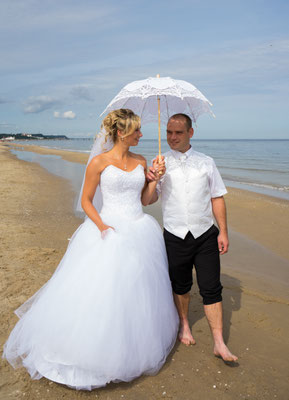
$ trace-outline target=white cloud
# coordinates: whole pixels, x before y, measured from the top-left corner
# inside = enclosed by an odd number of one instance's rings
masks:
[[[63,113],[63,118],[66,119],[72,119],[76,118],[76,114],[72,111],[67,111]]]
[[[76,86],[71,89],[71,94],[77,99],[85,100],[89,101],[93,101],[93,98],[90,92],[87,87],[87,85],[78,85],[80,86]]]
[[[56,111],[54,112],[54,116],[55,118],[68,119],[75,119],[76,117],[76,115],[73,111],[69,110],[71,111],[67,111],[61,114],[60,112]]]
[[[53,98],[49,96],[42,95],[40,96],[32,96],[27,99],[24,103],[24,112],[27,113],[39,113],[48,109],[51,108],[57,104],[59,104],[59,100]]]
[[[216,50],[209,52],[201,51],[196,55],[185,56],[176,58],[172,58],[169,62],[161,62],[156,64],[164,76],[187,80],[194,84],[201,90],[209,90],[215,94],[224,94],[229,95],[237,93],[262,93],[282,90],[279,83],[282,82],[282,86],[288,90],[289,48],[289,38],[283,38],[283,39],[251,43],[243,42],[229,42],[225,43]],[[150,70],[155,67],[155,64],[145,66]]]
[[[86,2],[84,6],[81,2],[74,3],[65,1],[51,0],[48,2],[40,2],[37,0],[27,0],[24,2],[21,0],[1,0],[0,7],[0,29],[11,30],[16,28],[25,31],[30,31],[34,29],[44,29],[57,27],[74,30],[75,26],[80,24],[84,26],[90,23],[95,25],[97,29],[108,29],[119,21],[117,14],[118,9],[115,5],[111,5],[98,4],[93,2],[90,4]]]

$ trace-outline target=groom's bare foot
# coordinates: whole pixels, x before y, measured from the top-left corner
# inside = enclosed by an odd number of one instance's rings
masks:
[[[220,343],[222,344],[215,344],[214,349],[214,355],[218,357],[221,357],[224,361],[235,362],[238,360],[238,357],[232,354],[228,348],[224,343]]]
[[[194,345],[196,344],[196,342],[192,335],[188,322],[183,322],[185,323],[180,323],[180,325],[178,337],[179,341],[187,346]]]

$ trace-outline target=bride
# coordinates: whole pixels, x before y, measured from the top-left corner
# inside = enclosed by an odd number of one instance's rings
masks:
[[[127,108],[110,112],[103,121],[103,142],[112,144],[110,150],[92,158],[87,167],[81,204],[87,218],[74,234],[64,256],[52,277],[42,288],[16,311],[20,319],[12,331],[4,347],[4,356],[15,368],[24,365],[33,379],[39,379],[43,376],[51,380],[78,389],[91,389],[103,386],[110,382],[130,381],[143,374],[151,375],[157,373],[164,363],[175,342],[178,329],[178,316],[174,305],[168,273],[166,253],[161,230],[157,222],[142,211],[142,204],[148,204],[155,187],[158,175],[155,182],[145,183],[146,162],[143,157],[129,151],[130,146],[136,146],[142,136],[140,129],[140,118]],[[98,213],[96,204],[101,196],[103,204]],[[162,162],[159,168],[164,169]]]

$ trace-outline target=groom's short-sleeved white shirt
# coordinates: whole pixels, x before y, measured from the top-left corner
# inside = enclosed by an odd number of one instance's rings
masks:
[[[195,238],[199,237],[209,229],[213,223],[213,215],[212,211],[211,198],[220,197],[227,193],[225,186],[213,159],[206,155],[195,151],[191,148],[185,153],[171,150],[164,154],[166,167],[166,172],[157,185],[157,192],[161,197],[164,227],[168,231],[177,236],[184,239],[189,230]]]

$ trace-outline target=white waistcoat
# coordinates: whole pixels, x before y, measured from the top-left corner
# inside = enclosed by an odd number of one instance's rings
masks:
[[[225,186],[212,158],[200,153],[193,151],[191,147],[185,154],[171,150],[165,154],[166,172],[157,185],[157,191],[161,196],[164,227],[166,230],[183,239],[185,238],[186,234],[190,231],[195,238],[199,237],[211,227],[213,223],[213,216],[212,211],[211,198],[222,196],[227,193]]]

